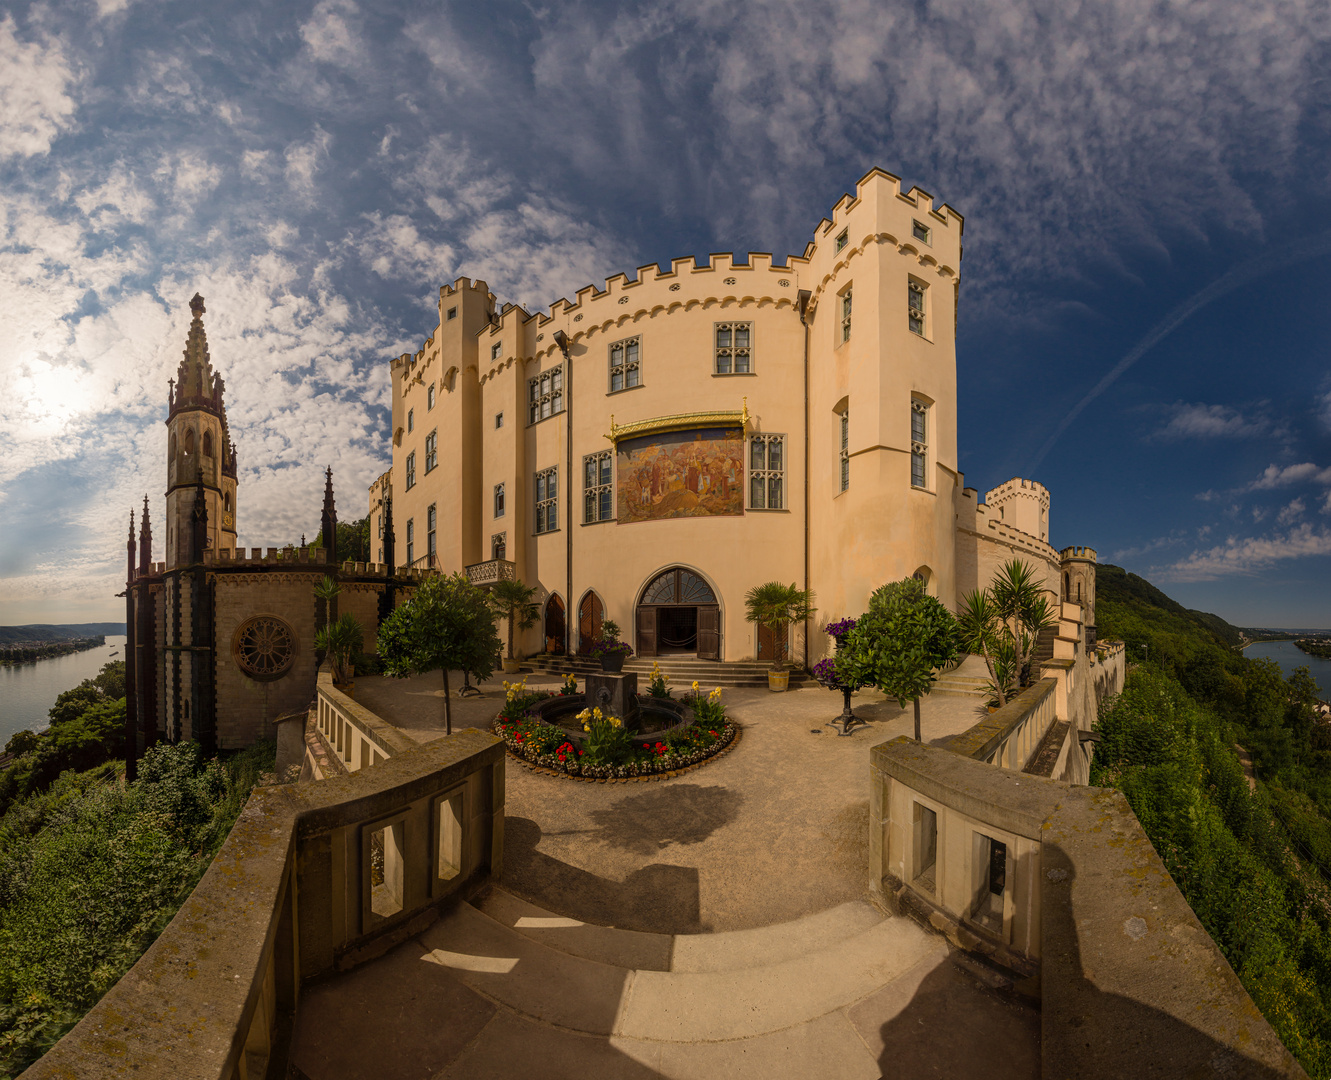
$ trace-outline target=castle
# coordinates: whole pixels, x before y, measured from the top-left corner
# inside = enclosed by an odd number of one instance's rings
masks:
[[[1093,627],[1094,551],[1050,547],[1049,492],[1039,483],[1014,478],[979,500],[958,469],[955,334],[963,219],[955,210],[875,169],[820,222],[803,254],[780,264],[767,254],[675,259],[666,272],[652,264],[554,302],[546,315],[499,303],[484,282],[464,278],[440,288],[437,325],[418,351],[392,360],[392,466],[370,486],[368,511],[383,563],[395,535],[404,566],[466,573],[478,584],[511,577],[538,587],[543,618],[521,641],[527,652],[587,651],[606,617],[617,621],[640,656],[683,653],[710,660],[770,659],[782,652],[811,663],[830,648],[825,636],[800,626],[792,643],[746,621],[742,597],[755,584],[778,579],[816,592],[820,623],[861,612],[878,584],[914,575],[949,608],[1015,556],[1039,569],[1051,599],[1086,603],[1085,623]]]
[[[440,290],[437,327],[417,353],[392,360],[392,466],[370,486],[369,515],[375,562],[340,562],[331,472],[326,480],[321,547],[238,549],[237,452],[227,425],[223,379],[212,367],[197,294],[181,363],[168,391],[165,560],[156,563],[146,497],[137,542],[131,519],[126,586],[130,721],[138,750],[156,739],[197,739],[208,749],[247,746],[311,701],[317,667],[314,637],[321,618],[349,611],[359,620],[370,650],[380,623],[423,573],[464,571],[478,585],[512,577],[539,587],[541,620],[520,642],[526,653],[586,651],[612,618],[640,655],[686,654],[705,661],[820,659],[830,643],[805,623],[788,642],[745,620],[743,595],[764,581],[796,582],[816,593],[820,623],[862,611],[874,587],[913,575],[950,608],[1015,556],[1036,567],[1051,598],[1082,605],[1087,644],[1094,645],[1094,550],[1050,546],[1049,491],[1034,481],[1012,479],[979,499],[958,470],[955,339],[962,217],[918,188],[902,193],[898,179],[875,169],[821,221],[803,255],[780,265],[764,254],[648,266],[554,303],[546,316],[497,302],[483,282],[462,279]],[[314,594],[325,575],[341,587],[330,612]]]

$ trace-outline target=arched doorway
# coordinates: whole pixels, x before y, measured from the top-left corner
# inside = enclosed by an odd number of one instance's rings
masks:
[[[601,634],[604,617],[604,607],[599,597],[590,590],[583,598],[579,606],[578,615],[578,654],[588,655],[595,641]]]
[[[683,567],[674,567],[654,577],[643,591],[636,613],[637,652],[642,656],[694,654],[703,659],[720,659],[720,625],[719,602],[711,587],[695,572]]]
[[[546,652],[552,654],[562,654],[566,652],[566,623],[564,603],[558,594],[552,594],[547,602],[544,623],[544,629]]]

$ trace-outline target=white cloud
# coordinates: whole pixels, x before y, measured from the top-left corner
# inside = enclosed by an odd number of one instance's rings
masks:
[[[318,61],[345,67],[354,66],[361,58],[363,50],[354,22],[360,11],[351,0],[321,0],[315,6],[309,20],[300,27],[300,34],[313,58]]]
[[[411,218],[399,213],[386,218],[376,212],[366,215],[371,227],[355,242],[358,252],[374,272],[383,278],[415,279],[437,286],[440,282],[452,280],[455,267],[454,252],[448,244],[427,239],[421,235]]]
[[[327,160],[332,140],[332,136],[317,124],[314,132],[308,140],[290,143],[285,150],[286,176],[289,185],[294,192],[308,200],[312,200],[315,192],[315,177]]]
[[[69,92],[76,78],[59,40],[48,39],[45,43],[19,41],[12,15],[7,15],[0,23],[0,118],[0,157],[22,157],[48,153],[56,136],[72,127],[77,107]]]
[[[1168,440],[1219,438],[1247,438],[1265,434],[1271,430],[1271,423],[1266,417],[1247,418],[1235,409],[1219,404],[1192,404],[1178,403],[1172,409],[1173,414],[1167,424],[1156,433],[1156,437]]]
[[[1163,580],[1185,582],[1207,581],[1234,575],[1251,575],[1267,569],[1277,562],[1290,559],[1331,555],[1331,529],[1315,528],[1306,522],[1283,534],[1243,539],[1231,538],[1225,543],[1203,551],[1198,551],[1177,562],[1154,571]]]
[[[1281,526],[1289,525],[1303,516],[1306,510],[1306,504],[1302,498],[1296,498],[1279,511],[1277,518],[1277,524]]]
[[[1292,485],[1297,483],[1312,482],[1323,484],[1331,484],[1331,468],[1322,467],[1309,462],[1305,462],[1282,467],[1274,464],[1267,467],[1259,478],[1248,486],[1248,490],[1269,490]]]

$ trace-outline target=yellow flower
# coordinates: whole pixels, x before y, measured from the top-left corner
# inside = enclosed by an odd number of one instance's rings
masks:
[[[692,688],[695,693],[699,692],[700,688],[699,683],[696,679],[692,684]]]
[[[602,710],[598,707],[593,708],[593,715],[596,720],[599,721],[603,719],[603,715]]]
[[[709,696],[709,701],[714,704],[719,703],[722,695],[722,690],[718,685]]]

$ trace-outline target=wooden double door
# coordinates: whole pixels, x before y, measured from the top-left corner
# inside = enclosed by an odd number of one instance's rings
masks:
[[[597,638],[601,635],[604,618],[604,609],[601,599],[593,592],[588,592],[579,605],[578,620],[579,633],[577,653],[588,656]]]
[[[638,655],[648,657],[671,655],[695,655],[702,659],[720,660],[721,636],[719,603],[712,589],[701,577],[686,568],[675,567],[655,577],[644,590],[635,614],[636,648]]]

